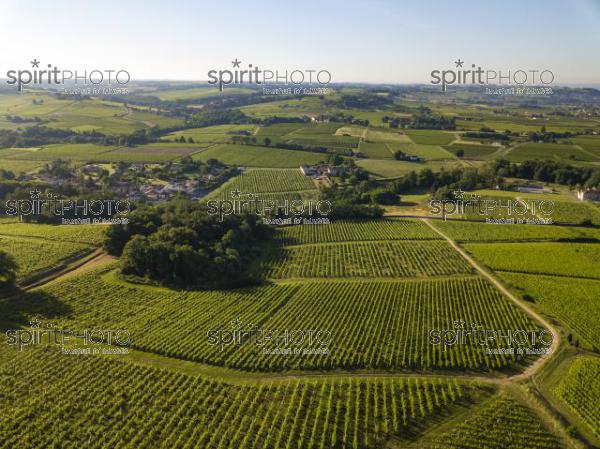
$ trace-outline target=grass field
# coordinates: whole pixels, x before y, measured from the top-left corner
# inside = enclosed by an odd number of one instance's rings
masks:
[[[277,168],[287,168],[298,167],[304,164],[312,165],[324,160],[326,155],[311,152],[279,149],[272,147],[244,145],[224,144],[219,144],[208,148],[208,149],[193,156],[194,160],[199,160],[205,162],[209,159],[216,159],[227,164],[234,165],[252,167]]]

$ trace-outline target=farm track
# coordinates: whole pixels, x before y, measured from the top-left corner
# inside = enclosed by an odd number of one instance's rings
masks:
[[[498,280],[493,275],[483,268],[472,258],[455,242],[426,219],[421,220],[441,236],[471,265],[484,277],[494,285],[498,290],[530,316],[536,320],[549,330],[553,334],[553,339],[549,353],[541,355],[537,360],[526,368],[523,372],[510,377],[510,381],[517,381],[530,379],[549,361],[552,355],[557,352],[560,345],[560,335],[556,329],[543,317],[533,309],[525,304],[514,295]]]
[[[439,378],[456,378],[498,385],[530,379],[543,367],[557,349],[560,343],[560,336],[553,326],[535,311],[520,301],[496,279],[476,262],[461,248],[451,239],[432,225],[426,218],[421,220],[430,227],[452,246],[475,270],[495,286],[500,292],[528,314],[550,330],[553,335],[552,352],[539,357],[522,372],[506,376],[498,377],[469,374],[459,374],[452,372],[429,373],[407,372],[392,373],[362,372],[322,372],[317,374],[312,372],[252,373],[196,362],[177,359],[137,350],[133,351],[136,355],[134,363],[163,365],[169,368],[206,375],[208,371],[215,371],[210,376],[219,377],[220,372],[229,379],[242,381],[259,380],[263,377],[268,380],[303,379],[319,379],[331,377],[364,377],[405,378],[416,377]],[[23,291],[45,286],[102,266],[115,260],[99,249],[76,262],[61,270],[31,285],[24,287]],[[280,283],[293,282],[292,278],[273,282]],[[347,282],[353,279],[339,278],[338,282]],[[422,278],[410,278],[402,280],[418,280]],[[304,282],[310,279],[301,278]]]

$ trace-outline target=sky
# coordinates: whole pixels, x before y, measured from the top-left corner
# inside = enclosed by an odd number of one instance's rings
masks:
[[[347,0],[259,1],[105,0],[101,2],[0,0],[0,78],[10,69],[27,69],[33,59],[65,69],[127,70],[133,79],[207,80],[209,70],[230,69],[233,59],[269,70],[328,70],[333,82],[406,83],[429,83],[431,70],[453,68],[456,59],[492,70],[552,70],[557,84],[600,85],[600,0],[452,1]]]

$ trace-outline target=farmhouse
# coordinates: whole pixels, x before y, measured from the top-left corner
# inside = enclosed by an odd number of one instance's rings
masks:
[[[316,178],[332,176],[339,176],[345,170],[341,167],[332,166],[325,164],[312,166],[304,165],[300,166],[300,170],[304,175]]]
[[[583,201],[588,200],[586,201],[600,202],[600,190],[595,188],[590,188],[583,190],[579,190],[577,193],[577,197],[578,199]]]
[[[552,190],[546,187],[539,186],[533,185],[513,185],[513,190],[524,193],[536,193],[540,194],[545,193],[550,193],[553,191]]]

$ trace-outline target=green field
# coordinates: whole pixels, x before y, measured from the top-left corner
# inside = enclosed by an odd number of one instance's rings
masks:
[[[281,248],[269,255],[263,264],[262,271],[265,276],[272,278],[323,278],[340,277],[344,278],[361,277],[409,277],[442,276],[471,273],[471,268],[461,256],[444,242],[438,241],[424,242],[378,241],[376,242],[358,242],[293,246]]]
[[[596,239],[600,240],[600,230],[592,228],[557,226],[547,225],[529,225],[525,224],[511,225],[465,222],[453,221],[449,220],[436,222],[436,226],[453,239],[458,241],[469,242],[484,242],[537,241],[567,239]]]
[[[5,252],[12,256],[17,263],[18,267],[17,276],[17,282],[22,281],[34,275],[54,268],[59,265],[61,261],[76,257],[90,251],[90,247],[84,244],[69,242],[44,240],[36,238],[31,238],[0,236],[0,248]]]
[[[249,449],[253,448],[280,449],[298,447],[294,443],[300,441],[303,448],[334,449],[379,447],[392,438],[407,438],[441,419],[489,395],[488,390],[467,381],[404,379],[294,380],[256,384],[234,384],[152,367],[141,366],[101,357],[64,357],[58,351],[34,349],[10,357],[10,369],[2,372],[0,383],[6,393],[0,397],[0,405],[5,412],[0,430],[0,448],[34,449],[56,447],[57,440],[81,449],[99,449],[109,447],[124,447]],[[22,418],[28,407],[46,411]],[[93,389],[89,384],[90,377],[95,379]],[[85,426],[87,432],[73,431]],[[39,382],[42,370],[44,382]]]
[[[333,220],[330,224],[325,226],[304,225],[281,227],[275,237],[284,245],[310,244],[332,242],[382,240],[401,240],[408,239],[421,240],[440,239],[439,235],[433,231],[421,221],[398,219],[386,219],[377,221],[365,220],[349,221]]]
[[[598,412],[598,404],[600,404],[600,359],[596,357],[579,357],[572,363],[566,376],[560,383],[555,390],[555,394],[580,418],[597,437],[600,437],[600,415]]]
[[[272,168],[287,168],[298,167],[304,164],[312,165],[324,160],[326,156],[322,154],[303,151],[287,150],[271,147],[247,145],[219,144],[209,148],[206,150],[193,156],[194,160],[199,160],[205,162],[209,159],[216,159],[227,164],[240,166]]]
[[[280,193],[282,198],[292,199],[296,199],[300,198],[300,193],[316,194],[317,190],[311,178],[303,175],[299,169],[249,169],[236,176],[208,195],[208,199],[218,198],[224,200],[230,200],[237,199],[231,192],[239,193],[239,199],[248,199],[247,195],[258,195],[259,199],[268,200],[277,200]]]
[[[501,147],[490,145],[482,145],[466,143],[453,143],[452,145],[448,145],[443,147],[452,153],[456,155],[457,151],[462,150],[463,154],[462,159],[482,160],[490,159],[490,156],[499,151]]]
[[[541,242],[539,243],[496,243],[492,244],[472,243],[464,245],[467,250],[494,270],[538,274],[547,274],[600,279],[600,273],[598,269],[600,262],[600,247],[598,244]]]
[[[475,448],[498,449],[529,449],[533,448],[544,449],[560,449],[564,447],[562,442],[548,429],[546,424],[539,418],[533,410],[506,395],[494,396],[485,405],[474,410],[451,430],[436,435],[427,447],[433,449],[452,449]]]
[[[450,143],[455,139],[455,135],[449,132],[432,130],[404,130],[410,139],[414,142],[418,144],[437,145],[446,145]]]
[[[503,158],[511,161],[518,162],[535,159],[544,159],[570,161],[600,161],[600,156],[596,156],[586,153],[576,146],[563,144],[537,143],[527,142],[513,147]]]
[[[133,346],[147,352],[178,358],[254,371],[304,370],[345,368],[350,369],[374,368],[387,369],[446,369],[489,370],[505,369],[524,359],[522,354],[486,354],[485,348],[475,344],[447,346],[431,344],[430,329],[452,329],[456,320],[477,323],[489,329],[535,329],[534,323],[483,279],[474,277],[439,280],[390,281],[372,280],[338,282],[328,281],[277,284],[234,291],[178,292],[166,289],[138,286],[118,281],[112,273],[100,276],[95,271],[48,287],[13,304],[11,309],[27,311],[31,315],[48,314],[45,297],[58,298],[70,315],[53,319],[68,327],[70,323],[95,328],[127,329],[132,335]],[[243,326],[258,325],[263,329],[314,329],[328,331],[331,335],[328,354],[265,354],[263,349],[278,345],[276,341],[259,345],[213,345],[190,329],[195,329],[205,335],[208,330],[225,331],[232,328],[232,322],[240,322]],[[308,339],[297,343],[308,350]],[[498,341],[489,344],[493,347],[503,343]],[[10,312],[4,311],[4,317],[11,317]],[[356,316],[366,317],[357,321]]]
[[[550,276],[502,272],[500,276],[524,295],[528,295],[529,299],[534,301],[547,314],[556,318],[567,326],[575,333],[577,337],[589,347],[600,347],[600,337],[597,332],[600,319],[600,305],[597,300],[600,294],[600,281],[596,280],[565,278]]]

